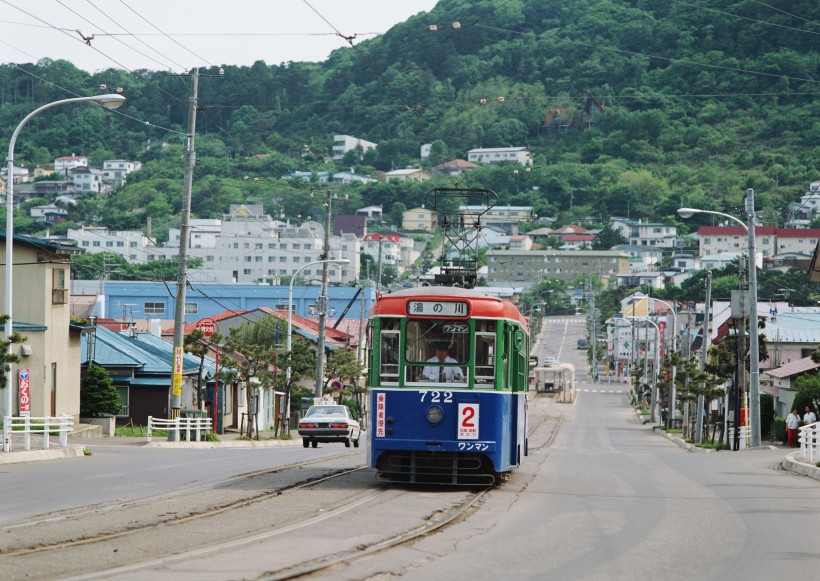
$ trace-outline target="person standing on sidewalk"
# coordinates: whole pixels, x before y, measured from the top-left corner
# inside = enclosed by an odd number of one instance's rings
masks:
[[[797,408],[793,408],[792,412],[788,416],[786,420],[787,442],[788,447],[792,448],[797,446],[797,431],[800,420],[798,413]]]
[[[803,417],[803,425],[809,425],[815,423],[817,420],[815,415],[810,406],[806,405],[805,409],[805,413]]]

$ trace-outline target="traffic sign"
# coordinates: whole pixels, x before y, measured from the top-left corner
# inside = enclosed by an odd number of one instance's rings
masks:
[[[212,333],[218,332],[218,324],[214,319],[210,318],[203,318],[196,323],[195,328],[201,330],[205,338],[209,338],[214,334]]]
[[[341,381],[337,380],[334,380],[330,382],[330,386],[333,391],[337,391],[342,389],[343,385]]]

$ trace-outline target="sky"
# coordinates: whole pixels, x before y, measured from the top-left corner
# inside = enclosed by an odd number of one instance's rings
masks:
[[[354,43],[386,32],[390,27],[434,6],[437,0],[236,0],[229,2],[222,0],[0,0],[0,63],[33,63],[42,58],[64,59],[89,72],[110,68],[187,71],[196,66],[249,65],[260,60],[272,65],[288,61],[323,61],[336,49],[351,45],[337,34],[356,36]]]

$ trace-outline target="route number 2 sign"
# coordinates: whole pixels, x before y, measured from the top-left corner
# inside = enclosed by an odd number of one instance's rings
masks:
[[[458,440],[477,440],[479,432],[479,403],[458,403]]]

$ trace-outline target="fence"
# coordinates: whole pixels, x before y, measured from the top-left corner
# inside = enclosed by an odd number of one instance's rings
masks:
[[[64,448],[68,446],[68,435],[73,429],[73,417],[63,414],[57,417],[5,416],[3,423],[3,452],[11,452],[13,439],[21,437],[24,450],[30,450],[32,443],[32,433],[42,437],[42,447],[47,450],[50,445],[50,436],[57,432],[59,445]]]
[[[156,430],[159,429],[168,431],[175,430],[181,435],[184,431],[186,441],[194,441],[205,440],[212,427],[212,422],[211,418],[194,417],[180,417],[176,419],[165,419],[148,416],[147,435],[147,442],[152,443],[152,429]],[[193,432],[194,439],[190,438]]]
[[[800,453],[802,457],[812,462],[818,461],[818,436],[817,423],[799,427],[798,432],[798,439],[800,446]]]

